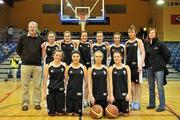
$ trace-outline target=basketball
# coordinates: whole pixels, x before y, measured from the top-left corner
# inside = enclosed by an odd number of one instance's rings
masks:
[[[111,105],[111,104],[107,106],[105,110],[106,117],[111,118],[109,119],[113,119],[116,118],[119,114],[118,108],[114,105]]]
[[[95,119],[101,118],[103,115],[103,108],[99,105],[93,105],[90,109],[90,116],[91,116]]]

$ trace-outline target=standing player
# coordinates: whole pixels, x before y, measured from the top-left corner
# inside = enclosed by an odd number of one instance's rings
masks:
[[[110,86],[110,96],[109,94],[110,99],[109,99],[111,104],[112,103],[117,106],[118,109],[120,113],[122,113],[124,115],[127,113],[129,113],[129,102],[131,94],[131,74],[129,66],[126,65],[122,63],[123,56],[119,51],[115,51],[113,55],[114,60],[115,64],[109,68],[109,72]]]
[[[142,68],[144,64],[145,54],[144,46],[142,40],[136,38],[136,29],[134,25],[133,25],[129,28],[128,32],[129,36],[130,39],[126,42],[125,46],[126,54],[126,62],[129,66],[131,70],[132,89],[132,101],[131,105],[132,109],[137,110],[141,109],[140,108],[140,100],[142,89],[141,91],[142,75]]]
[[[106,67],[102,64],[103,57],[103,53],[100,51],[96,51],[94,54],[95,63],[90,69],[89,67],[88,74],[88,83],[89,95],[90,101],[92,105],[97,104],[101,105],[104,110],[105,110],[105,109],[107,105],[107,98],[109,91],[108,92],[109,88],[108,74],[107,70],[108,71]]]
[[[61,49],[64,53],[65,57],[64,58],[64,62],[68,65],[70,65],[72,61],[70,55],[71,57],[71,54],[74,49],[74,45],[71,40],[71,32],[69,31],[65,31],[64,34],[64,41],[60,43],[61,45]]]
[[[96,40],[97,40],[96,44],[94,44],[92,49],[94,53],[97,51],[101,51],[103,54],[103,58],[102,63],[103,65],[107,65],[107,51],[108,51],[106,46],[103,42],[103,32],[102,31],[98,31],[96,35]]]
[[[111,45],[110,50],[111,62],[110,60],[110,65],[111,67],[114,63],[113,55],[115,51],[119,51],[122,55],[122,61],[124,64],[124,45],[122,44],[120,44],[121,39],[120,41],[121,35],[119,32],[115,32],[113,36],[114,42],[115,43]]]
[[[80,62],[80,55],[79,51],[73,51],[72,54],[72,62],[66,70],[66,83],[67,87],[66,92],[66,106],[68,115],[82,115],[82,106],[83,92],[83,84],[87,84],[86,79],[87,70],[85,66],[83,66]],[[84,81],[86,82],[83,82]]]
[[[83,31],[81,34],[81,41],[79,42],[78,49],[80,53],[81,57],[81,63],[86,66],[86,68],[92,67],[91,66],[91,46],[90,45],[87,41],[87,39],[88,35],[86,31]]]
[[[52,62],[50,64],[46,64],[44,70],[44,75],[43,92],[43,97],[47,99],[47,101],[48,115],[52,116],[56,115],[54,114],[60,115],[64,114],[65,110],[65,96],[64,92],[65,88],[64,86],[65,70],[66,65],[63,61],[62,63],[63,53],[61,50],[55,50],[54,53],[53,58],[54,58]],[[47,87],[48,89],[48,94],[46,98],[47,91]],[[48,84],[48,88],[47,86]]]
[[[43,56],[46,57],[45,63],[48,64],[52,61],[53,61],[53,52],[58,49],[59,49],[58,43],[57,45],[55,41],[56,37],[56,34],[52,31],[50,31],[50,33],[49,31],[47,35],[48,41],[45,46],[43,50],[45,51],[42,53],[46,54]]]

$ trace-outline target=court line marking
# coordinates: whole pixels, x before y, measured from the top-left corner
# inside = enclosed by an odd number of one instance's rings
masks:
[[[18,86],[13,90],[10,92],[8,92],[1,96],[0,100],[0,104],[2,102],[15,92],[16,90],[20,88],[20,85]]]
[[[167,104],[164,105],[169,109],[168,111],[175,115],[178,119],[180,119],[180,115],[172,108]],[[157,92],[155,92],[155,97],[159,99],[159,97]],[[149,86],[147,85],[144,86],[149,89]],[[166,96],[165,95],[165,97],[166,97]]]

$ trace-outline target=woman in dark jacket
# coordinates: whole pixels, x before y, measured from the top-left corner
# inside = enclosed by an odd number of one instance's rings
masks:
[[[148,40],[148,45],[146,46],[147,60],[148,64],[147,73],[149,88],[149,104],[147,107],[147,109],[151,109],[155,108],[156,105],[155,100],[155,81],[156,79],[158,92],[159,97],[159,101],[160,105],[158,106],[156,110],[157,112],[161,112],[165,110],[165,94],[163,85],[164,81],[164,71],[166,67],[166,65],[170,58],[170,54],[168,49],[164,44],[163,42],[158,39],[158,37],[157,30],[154,28],[150,28],[148,32],[148,37],[147,42]]]

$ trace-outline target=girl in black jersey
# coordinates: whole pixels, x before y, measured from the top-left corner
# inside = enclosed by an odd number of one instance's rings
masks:
[[[103,54],[103,58],[102,63],[103,65],[107,65],[107,51],[108,51],[106,46],[103,42],[103,32],[102,31],[98,31],[96,35],[96,40],[97,40],[96,44],[93,45],[92,49],[94,53],[97,51],[101,51]]]
[[[70,65],[72,61],[71,58],[71,54],[74,49],[74,45],[71,40],[71,32],[69,31],[65,31],[64,34],[64,38],[63,42],[59,43],[61,44],[61,49],[64,53],[65,57],[64,58],[64,62],[68,65]]]
[[[126,60],[126,64],[129,65],[129,66],[131,70],[132,89],[132,99],[131,106],[133,110],[139,110],[140,108],[140,102],[141,92],[142,74],[142,68],[144,64],[145,54],[144,45],[141,39],[136,38],[136,29],[133,24],[129,29],[128,31],[129,37],[130,39],[126,42],[125,46]]]
[[[122,63],[123,56],[119,51],[115,51],[113,55],[114,60],[115,64],[109,68],[109,72],[110,92],[109,99],[111,104],[112,103],[117,106],[118,109],[120,113],[124,115],[124,114],[129,113],[129,102],[131,94],[131,74],[129,66],[126,65]]]
[[[50,31],[50,33],[49,31],[47,35],[48,41],[46,44],[44,50],[43,48],[45,56],[46,60],[45,58],[45,63],[48,64],[52,61],[53,61],[53,52],[58,49],[59,49],[59,45],[58,44],[57,45],[55,41],[56,37],[56,34],[52,31]]]
[[[67,85],[66,92],[66,110],[69,116],[70,115],[82,115],[82,106],[83,92],[83,84],[87,84],[88,83],[83,81],[86,81],[86,76],[87,72],[86,67],[81,64],[80,61],[80,55],[79,51],[73,51],[72,54],[72,62],[68,67],[66,71],[66,87]]]
[[[108,74],[107,69],[102,63],[103,57],[103,53],[100,51],[96,51],[94,54],[95,64],[91,67],[89,68],[88,73],[88,83],[89,95],[90,101],[92,105],[97,104],[101,105],[104,110],[105,110],[105,109],[107,105],[107,98],[109,91],[108,92],[109,88]]]
[[[52,62],[49,64],[45,65],[44,72],[43,90],[43,97],[47,99],[47,105],[48,113],[50,116],[59,115],[63,115],[65,111],[65,96],[64,92],[65,88],[64,85],[65,69],[66,65],[65,63],[61,61],[63,57],[63,52],[60,50],[55,50],[54,53],[53,58],[54,58]],[[47,90],[48,88],[48,92]]]
[[[81,57],[81,63],[87,67],[87,68],[91,67],[91,47],[89,43],[87,41],[87,32],[85,31],[84,30],[81,34],[81,41],[79,42],[78,49],[80,53]]]
[[[113,37],[114,41],[114,44],[111,45],[110,50],[111,62],[110,60],[110,65],[111,67],[114,63],[113,55],[115,51],[119,51],[123,56],[122,61],[124,64],[124,45],[122,44],[120,44],[120,40],[121,34],[119,32],[115,32],[117,33],[114,33]]]

